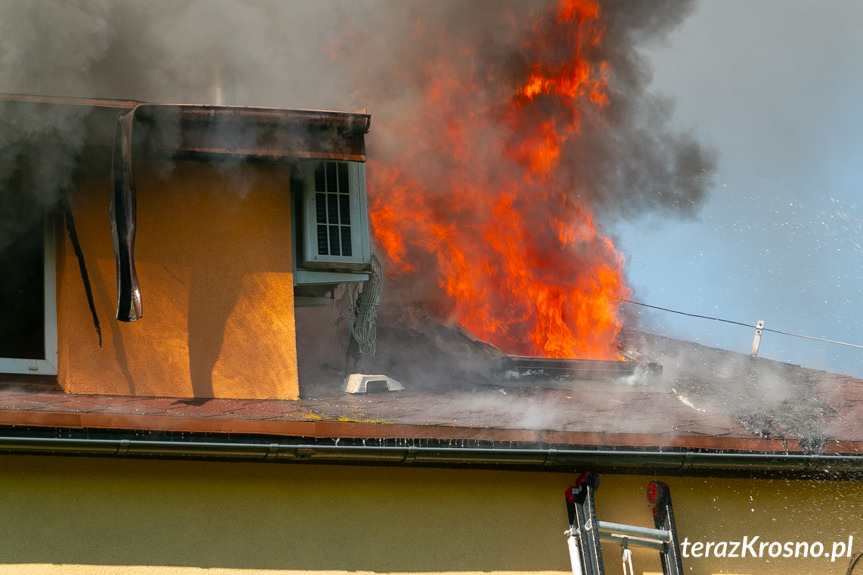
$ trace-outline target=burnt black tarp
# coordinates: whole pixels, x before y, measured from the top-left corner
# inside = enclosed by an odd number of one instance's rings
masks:
[[[115,131],[112,159],[111,226],[115,257],[117,289],[117,307],[116,316],[118,320],[127,322],[134,321],[142,317],[141,299],[134,257],[134,247],[136,228],[136,201],[131,152],[132,148],[132,129],[137,106],[131,110],[119,116]]]

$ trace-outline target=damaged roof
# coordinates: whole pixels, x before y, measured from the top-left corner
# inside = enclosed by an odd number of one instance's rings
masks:
[[[610,454],[638,461],[642,468],[663,464],[682,469],[711,455],[759,456],[766,466],[808,467],[826,465],[854,467],[863,447],[862,380],[636,332],[624,333],[626,362],[592,362],[512,357],[456,327],[435,320],[413,305],[382,307],[377,322],[377,355],[357,360],[334,346],[319,317],[305,323],[300,316],[311,310],[297,310],[301,399],[297,401],[164,398],[65,394],[51,377],[0,376],[0,450],[65,452],[68,448],[125,455],[147,440],[146,453],[165,455],[195,446],[223,457],[241,457],[241,453],[270,454],[355,448],[394,449],[370,453],[369,460],[391,455],[397,461],[417,461],[419,450],[447,451],[450,463],[481,453],[486,463],[510,449],[545,466],[565,466]],[[323,158],[365,159],[363,135],[369,130],[369,115],[223,106],[159,105],[131,101],[55,98],[0,94],[0,115],[12,119],[23,115],[64,114],[82,123],[88,146],[113,146],[117,116],[136,110],[136,143],[152,153],[213,156],[236,154],[274,161],[311,153]],[[341,392],[348,373],[383,374],[404,384],[405,391],[352,395]],[[39,141],[51,141],[51,132],[26,131]],[[735,461],[709,459],[708,466],[733,466]],[[244,134],[238,138],[233,126],[242,117]],[[312,345],[323,333],[328,345]],[[314,147],[308,142],[310,130],[315,131]]]
[[[364,135],[370,130],[371,116],[364,112],[350,113],[344,112],[237,106],[154,103],[128,100],[58,97],[0,93],[0,117],[7,118],[17,126],[24,125],[27,136],[35,142],[48,143],[62,140],[51,127],[57,125],[79,125],[84,145],[96,147],[109,147],[113,144],[118,116],[132,112],[137,126],[134,145],[150,153],[179,157],[216,158],[234,156],[276,162],[307,158],[365,161]]]
[[[640,333],[626,333],[626,344],[651,357],[634,361],[622,375],[603,376],[592,370],[543,374],[542,367],[523,372],[501,367],[499,351],[457,328],[436,322],[416,310],[406,309],[378,318],[378,355],[359,361],[361,372],[385,374],[405,384],[405,391],[344,394],[344,354],[331,355],[329,363],[300,353],[302,397],[299,401],[162,398],[65,394],[49,379],[5,375],[0,389],[0,450],[52,450],[49,444],[33,447],[32,441],[126,440],[125,448],[112,444],[105,448],[110,454],[127,453],[135,441],[169,441],[168,456],[180,444],[235,445],[220,456],[237,457],[236,443],[252,445],[265,459],[270,449],[299,458],[297,449],[324,450],[373,448],[399,451],[398,461],[430,449],[440,458],[443,450],[461,450],[460,461],[469,453],[500,454],[515,449],[542,456],[542,466],[572,466],[574,454],[597,462],[607,455],[638,463],[642,469],[669,466],[681,470],[709,456],[733,454],[744,459],[705,462],[713,470],[759,462],[770,468],[856,467],[863,445],[863,380]]]

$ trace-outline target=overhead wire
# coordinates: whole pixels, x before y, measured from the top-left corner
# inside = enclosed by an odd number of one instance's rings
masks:
[[[863,349],[863,345],[854,344],[850,343],[799,334],[763,327],[758,328],[756,325],[709,316],[689,313],[667,308],[651,305],[636,301],[622,298],[622,302],[685,316],[716,321],[750,328],[783,335],[845,346],[859,349]]]
[[[686,316],[717,321],[747,327],[755,327],[754,325],[713,317],[688,313],[676,310],[651,305],[626,299],[621,299],[622,302],[649,308],[668,312]]]

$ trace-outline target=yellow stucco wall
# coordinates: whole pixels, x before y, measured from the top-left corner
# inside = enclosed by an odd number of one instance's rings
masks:
[[[254,573],[570,573],[564,533],[567,524],[562,492],[573,478],[573,474],[262,463],[234,463],[21,456],[1,456],[0,461],[0,542],[0,573],[127,574]],[[745,536],[776,541],[819,540],[827,545],[854,536],[854,553],[863,550],[863,513],[860,508],[860,483],[768,480],[665,478],[671,487],[681,535],[693,540],[740,540]],[[685,573],[844,574],[850,559],[816,558],[683,559]],[[603,476],[596,500],[601,520],[650,525],[650,511],[644,495],[649,477]],[[636,551],[636,573],[661,571],[651,552]],[[607,574],[620,573],[619,552],[614,544],[604,546]]]
[[[137,231],[135,252],[144,316],[136,322],[124,323],[115,320],[116,299],[115,268],[109,217],[110,180],[107,166],[82,177],[70,195],[80,241],[85,255],[103,333],[103,346],[99,348],[74,253],[66,236],[58,260],[58,301],[59,381],[68,392],[158,396],[295,399],[298,395],[292,271],[289,178],[287,167],[184,162],[144,161],[135,163],[137,195]]]

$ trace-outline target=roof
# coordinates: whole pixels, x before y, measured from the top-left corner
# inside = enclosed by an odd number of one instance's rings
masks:
[[[186,157],[214,158],[237,155],[260,160],[277,161],[299,158],[334,159],[365,161],[364,135],[369,131],[371,116],[363,111],[357,113],[279,108],[141,102],[132,100],[58,97],[0,93],[0,114],[15,118],[15,124],[38,126],[24,131],[27,137],[39,142],[50,142],[58,138],[51,126],[78,122],[86,135],[84,140],[88,146],[109,147],[113,144],[118,117],[132,111],[137,126],[135,144],[152,153]]]
[[[348,366],[351,372],[385,374],[404,383],[406,390],[357,396],[340,392],[346,372],[346,352],[332,346],[332,334],[316,316],[311,329],[298,322],[301,399],[297,401],[164,398],[63,394],[54,381],[28,376],[0,377],[0,450],[128,454],[137,452],[158,455],[202,453],[220,457],[273,456],[338,458],[371,461],[415,462],[424,458],[447,464],[471,461],[557,468],[603,460],[615,468],[680,470],[775,469],[863,469],[862,380],[634,332],[623,334],[630,359],[621,370],[583,366],[568,373],[566,363],[551,366],[528,359],[520,365],[499,350],[408,305],[394,305],[378,318],[378,354]],[[81,121],[90,146],[113,145],[118,116],[135,110],[136,144],[151,152],[205,157],[240,154],[273,161],[301,156],[364,158],[363,135],[369,130],[368,114],[215,106],[158,104],[131,101],[61,98],[0,94],[0,110],[26,122],[49,108]],[[51,141],[51,131],[23,131],[40,141]],[[181,128],[173,134],[163,129],[167,125]]]
[[[456,462],[481,454],[484,463],[515,450],[527,457],[539,458],[544,469],[613,459],[613,468],[677,471],[770,470],[834,469],[857,472],[863,465],[863,380],[641,334],[628,334],[663,366],[660,372],[622,379],[530,378],[526,384],[497,376],[486,350],[459,330],[428,320],[412,323],[385,315],[380,318],[378,354],[367,367],[382,369],[405,384],[407,390],[354,395],[341,392],[342,374],[335,363],[306,360],[300,382],[310,382],[299,401],[162,398],[63,394],[50,380],[7,375],[0,387],[0,450],[51,450],[49,444],[33,447],[32,441],[127,441],[106,447],[111,454],[128,453],[138,440],[149,442],[145,453],[167,455],[183,446],[222,445],[221,457],[236,457],[242,444],[265,459],[275,451],[295,459],[300,448],[319,454],[345,448],[362,461],[391,458],[415,461],[421,450],[432,450],[439,461]],[[404,361],[404,345],[414,350],[413,361]],[[422,361],[437,354],[438,363]],[[150,444],[157,439],[164,444],[159,449]]]

